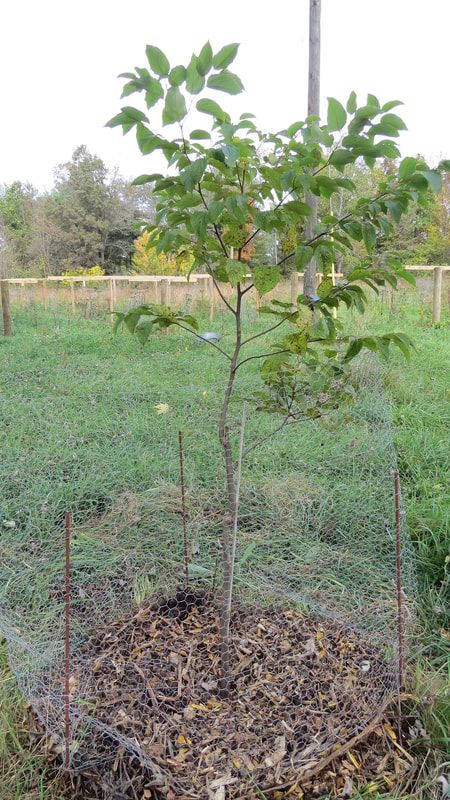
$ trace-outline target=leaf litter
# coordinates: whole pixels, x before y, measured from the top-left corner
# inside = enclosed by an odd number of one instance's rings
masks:
[[[349,627],[292,609],[246,607],[236,602],[231,627],[232,684],[226,697],[220,688],[219,613],[213,595],[187,589],[160,603],[143,603],[135,613],[97,630],[74,656],[70,687],[73,720],[71,768],[74,786],[84,787],[79,797],[185,800],[231,800],[237,798],[299,798],[316,796],[317,774],[329,791],[330,780],[347,797],[355,779],[362,775],[367,753],[357,755],[355,749],[363,739],[376,736],[372,773],[389,789],[409,765],[407,755],[395,754],[395,767],[388,771],[396,732],[379,722],[393,671],[380,652],[362,634]],[[52,738],[54,754],[62,751]],[[63,669],[55,679],[63,684]],[[384,758],[384,774],[377,769]],[[91,757],[86,768],[86,747]]]

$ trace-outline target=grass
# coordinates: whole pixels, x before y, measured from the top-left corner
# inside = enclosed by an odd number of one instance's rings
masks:
[[[95,515],[102,517],[113,499],[127,492],[147,497],[154,482],[177,483],[176,433],[181,420],[186,434],[186,474],[203,474],[205,485],[216,476],[216,459],[220,458],[213,422],[216,405],[214,387],[223,382],[224,370],[216,353],[183,334],[158,337],[144,353],[127,334],[112,340],[105,320],[74,320],[68,315],[45,315],[40,309],[15,313],[16,335],[13,340],[0,340],[0,361],[4,390],[0,407],[3,420],[1,520],[14,521],[14,528],[3,527],[0,542],[9,564],[21,562],[32,541],[53,543],[67,507],[74,509],[76,527],[86,532],[85,547],[80,554],[86,574],[98,563],[99,552],[85,525]],[[415,547],[419,585],[419,629],[411,664],[414,671],[414,697],[409,708],[420,715],[436,749],[437,765],[448,746],[448,711],[444,688],[448,677],[448,621],[445,617],[448,561],[448,528],[449,514],[448,401],[450,340],[445,322],[432,328],[429,315],[413,294],[407,294],[392,315],[385,306],[373,304],[368,319],[347,318],[353,330],[400,330],[413,336],[418,346],[409,366],[396,355],[385,369],[385,386],[389,400],[403,490],[406,495],[409,528]],[[31,753],[21,731],[22,702],[9,673],[4,647],[0,664],[0,796],[6,800],[17,798],[59,799],[58,786],[47,776],[41,755]],[[287,442],[269,448],[270,474],[283,474]],[[116,537],[113,548],[104,543],[101,554],[114,574],[118,557]],[[250,526],[244,557],[250,568],[255,569],[254,533]],[[225,317],[218,316],[214,324],[225,346],[230,332]],[[23,595],[24,569],[18,582],[9,577],[8,596]],[[42,624],[46,623],[48,577],[42,577]],[[134,587],[134,596],[143,597],[148,590],[145,575]],[[266,476],[261,459],[248,467],[262,479]],[[156,405],[167,402],[176,413],[157,415]],[[255,331],[261,323],[251,311],[248,322]],[[201,410],[204,421],[200,430],[193,424]],[[320,462],[312,454],[309,466]],[[257,368],[250,362],[249,378]],[[314,450],[314,439],[307,444]]]

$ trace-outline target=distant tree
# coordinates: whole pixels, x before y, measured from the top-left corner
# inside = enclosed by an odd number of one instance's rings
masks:
[[[161,253],[157,254],[151,241],[150,233],[146,230],[135,240],[134,247],[134,253],[132,263],[133,267],[133,271],[144,274],[163,275],[187,275],[192,269],[194,258],[189,252],[183,249],[178,253]]]
[[[8,268],[12,275],[15,270],[21,273],[28,272],[30,265],[30,255],[29,250],[31,234],[32,210],[33,203],[36,192],[30,183],[25,184],[19,181],[14,181],[13,183],[0,189],[0,216],[2,224],[3,235],[8,245],[7,252]]]

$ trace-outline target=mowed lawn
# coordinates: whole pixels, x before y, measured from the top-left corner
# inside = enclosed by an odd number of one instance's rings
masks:
[[[173,480],[177,474],[176,451],[177,423],[184,418],[189,442],[189,425],[204,411],[204,424],[196,440],[204,442],[195,455],[197,473],[213,476],[220,453],[214,425],[218,397],[225,380],[226,364],[217,352],[182,332],[156,336],[144,349],[125,332],[113,338],[107,319],[89,320],[71,316],[67,311],[56,315],[15,309],[15,337],[0,340],[0,455],[0,527],[14,521],[15,528],[3,527],[9,539],[21,545],[35,531],[55,531],[68,507],[76,509],[81,521],[96,511],[100,513],[112,495],[130,487],[139,493],[161,477]],[[385,305],[373,302],[368,318],[345,317],[348,330],[373,332],[402,331],[413,337],[417,348],[408,364],[397,352],[383,369],[411,537],[415,546],[419,584],[419,621],[416,650],[411,657],[418,708],[437,747],[443,751],[448,744],[443,691],[447,667],[449,623],[445,616],[449,543],[450,498],[449,494],[450,340],[446,314],[440,326],[432,327],[428,310],[413,291],[403,297],[392,314]],[[21,702],[8,669],[4,644],[0,682],[0,794],[2,798],[55,798],[59,795],[47,785],[41,757],[30,755],[21,732]],[[203,318],[203,329],[218,330],[225,350],[232,341],[232,330],[226,315],[218,315],[212,324]],[[264,323],[251,308],[246,321],[252,331],[261,330]],[[169,425],[158,404],[177,409],[177,421]],[[257,362],[249,362],[248,380],[257,374]],[[273,471],[283,455],[274,450]],[[172,436],[170,448],[165,437]]]

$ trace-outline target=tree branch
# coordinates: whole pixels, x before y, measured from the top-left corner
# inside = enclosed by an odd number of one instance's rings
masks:
[[[216,223],[213,223],[215,234],[219,241],[223,252],[226,258],[230,257],[229,256],[226,248],[217,225]],[[207,211],[209,210],[208,206],[205,199],[201,188],[201,184],[199,182],[198,187],[198,191],[202,200],[203,204]]]
[[[264,353],[257,355],[250,356],[244,359],[235,366],[235,371],[241,366],[245,363],[251,360],[257,359],[279,354],[286,353],[292,353],[292,351],[287,349],[279,350],[267,353]]]
[[[203,339],[201,340],[210,345],[216,349],[230,361],[232,360],[230,355],[214,342],[208,339]],[[196,331],[184,325],[177,321],[173,321],[171,324],[177,325],[177,326],[198,338],[200,338]]]
[[[243,346],[254,340],[271,332],[279,327],[287,321],[290,321],[290,317],[294,317],[297,312],[298,311],[294,311],[289,317],[284,318],[274,325],[267,329],[261,332],[250,337],[242,342],[242,346]]]

